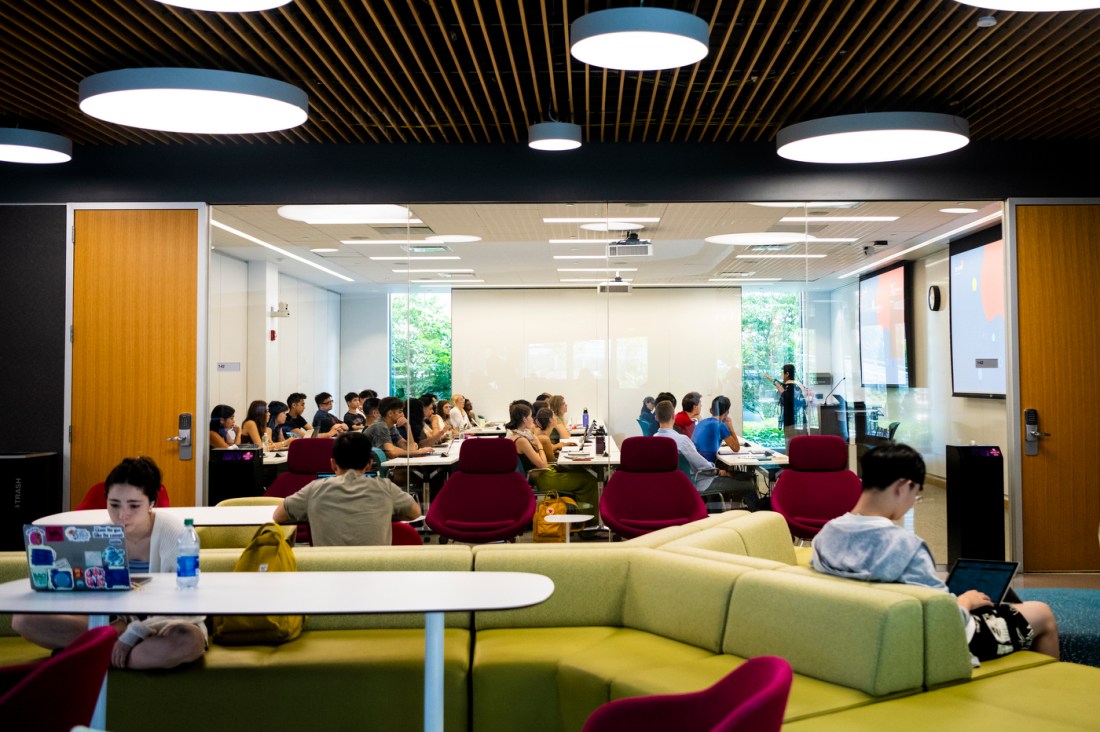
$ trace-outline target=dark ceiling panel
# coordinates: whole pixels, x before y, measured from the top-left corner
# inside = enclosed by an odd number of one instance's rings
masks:
[[[204,13],[167,6],[153,0],[0,0],[0,123],[61,132],[80,144],[225,143],[512,143],[525,141],[527,125],[551,118],[582,124],[587,142],[770,142],[783,125],[832,114],[909,110],[955,113],[970,119],[973,139],[993,141],[1095,139],[1100,133],[1097,66],[1100,61],[1100,11],[1049,13],[993,13],[949,0],[701,0],[654,3],[694,13],[710,24],[710,55],[696,66],[661,72],[623,72],[587,67],[568,56],[568,23],[586,12],[629,2],[546,0],[535,2],[435,0],[299,0],[272,11],[243,14]],[[102,71],[141,66],[205,67],[265,75],[301,86],[310,95],[310,120],[296,129],[275,133],[224,138],[151,132],[111,125],[84,116],[76,106],[79,80]],[[987,14],[998,18],[995,28],[977,28],[977,18]]]

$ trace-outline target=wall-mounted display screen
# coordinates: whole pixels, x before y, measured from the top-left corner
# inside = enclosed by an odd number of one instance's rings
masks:
[[[1002,398],[1006,395],[1005,283],[1004,242],[999,225],[952,243],[950,249],[950,321],[953,394],[957,396]]]
[[[861,278],[859,286],[860,344],[860,359],[863,385],[909,386],[912,360],[911,351],[909,293],[910,269],[906,261]]]

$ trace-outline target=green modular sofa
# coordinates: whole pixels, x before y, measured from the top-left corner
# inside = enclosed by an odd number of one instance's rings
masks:
[[[974,730],[983,712],[1003,695],[1012,697],[989,719],[1027,719],[1043,729],[1097,728],[1087,702],[1100,686],[1100,670],[1057,662],[1035,653],[1018,653],[971,672],[958,613],[951,597],[923,588],[862,583],[821,576],[800,565],[781,516],[733,511],[622,543],[348,548],[295,548],[300,571],[381,570],[528,571],[550,576],[556,592],[543,604],[518,610],[448,614],[445,653],[445,722],[447,730],[579,730],[590,712],[610,698],[691,691],[710,685],[751,656],[776,654],[789,660],[796,673],[785,719],[792,730],[883,728]],[[422,727],[423,620],[420,616],[311,616],[301,639],[278,647],[213,648],[191,668],[162,672],[110,672],[108,728],[112,730],[202,728],[236,730],[300,724],[312,729],[414,730]],[[0,664],[46,655],[14,636],[6,623],[0,627]],[[202,552],[203,571],[230,571],[239,550],[217,549]],[[26,576],[22,553],[0,554],[0,580]]]

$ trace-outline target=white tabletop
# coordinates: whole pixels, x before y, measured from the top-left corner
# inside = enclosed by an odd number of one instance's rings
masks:
[[[192,518],[196,526],[235,526],[264,524],[273,521],[274,505],[255,506],[157,507],[154,511],[173,515],[182,520]],[[37,525],[91,525],[112,523],[106,509],[92,509],[90,510],[72,511],[55,514],[36,519],[33,523]]]
[[[550,523],[582,523],[593,519],[595,515],[585,514],[552,514],[544,517],[544,520]]]
[[[538,574],[507,572],[297,572],[260,573],[204,572],[195,590],[177,591],[175,574],[153,574],[151,581],[129,592],[36,592],[25,578],[0,585],[0,612],[102,615],[321,614],[380,613],[426,613],[517,608],[541,603],[552,594],[555,586],[549,578]]]
[[[774,451],[770,456],[763,453],[761,446],[755,445],[743,446],[739,452],[735,453],[724,445],[719,448],[717,457],[719,461],[728,466],[783,466],[789,463],[788,456]]]
[[[450,449],[446,446],[433,447],[432,454],[415,457],[402,457],[385,460],[381,466],[387,468],[400,467],[408,467],[414,469],[421,467],[437,467],[453,465],[457,463],[464,440],[450,443]],[[444,452],[448,453],[445,457]]]
[[[582,449],[567,446],[557,454],[557,462],[558,466],[572,466],[583,467],[597,465],[619,465],[620,459],[620,451],[613,437],[609,435],[604,438],[606,442],[605,447],[606,455],[595,455],[595,438],[591,438],[591,442],[587,443]]]
[[[263,465],[274,465],[285,464],[287,461],[287,449],[277,451],[264,453],[263,460]]]

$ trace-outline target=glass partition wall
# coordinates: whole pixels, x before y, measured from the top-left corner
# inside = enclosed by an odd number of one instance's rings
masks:
[[[838,434],[849,444],[850,466],[857,470],[862,452],[891,438],[909,444],[924,455],[930,477],[925,501],[909,522],[929,541],[939,562],[947,562],[943,478],[946,472],[946,444],[996,444],[1009,451],[1004,401],[952,395],[948,243],[999,223],[999,202],[931,202],[439,204],[393,205],[400,216],[363,223],[320,224],[283,218],[276,207],[217,206],[214,219],[277,250],[215,227],[211,274],[211,404],[232,403],[241,415],[252,399],[283,400],[291,391],[307,393],[307,419],[314,411],[313,395],[329,391],[342,411],[344,393],[366,389],[402,397],[464,395],[485,423],[504,424],[513,400],[535,401],[541,393],[564,396],[565,421],[580,424],[585,409],[618,443],[641,432],[638,420],[644,398],[661,392],[701,394],[701,420],[717,396],[729,398],[734,428],[743,439],[783,452],[791,434]],[[785,432],[775,383],[790,364],[802,395]],[[930,310],[928,290],[939,290],[940,308]],[[285,301],[291,305],[289,317],[271,317]]]

